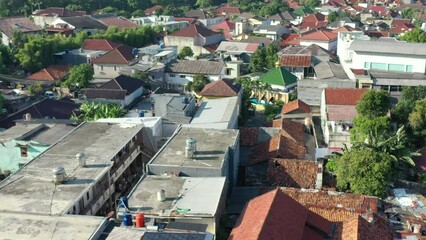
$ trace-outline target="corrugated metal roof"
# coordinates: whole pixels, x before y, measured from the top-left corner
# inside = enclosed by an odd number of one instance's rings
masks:
[[[392,41],[370,40],[371,41],[363,40],[355,40],[350,44],[349,50],[364,52],[379,53],[387,53],[395,55],[400,54],[413,55],[422,56],[426,56],[426,44],[422,43],[410,43],[399,41]]]

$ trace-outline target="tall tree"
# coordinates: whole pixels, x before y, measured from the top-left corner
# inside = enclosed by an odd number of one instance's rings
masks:
[[[188,57],[192,57],[194,54],[191,48],[187,46],[186,46],[182,48],[178,55],[179,60],[180,59],[184,59]]]
[[[266,49],[263,47],[259,47],[253,55],[251,56],[249,64],[249,69],[250,67],[251,72],[262,72],[267,67],[266,56]]]
[[[389,110],[390,106],[390,101],[388,92],[382,91],[371,90],[363,94],[363,95],[361,99],[356,106],[357,114],[365,116],[369,118],[373,118],[382,116],[386,115]]]
[[[94,71],[92,66],[88,64],[79,64],[81,65],[74,66],[70,71],[64,83],[65,87],[76,86],[79,88],[84,88],[88,86],[93,78]]]
[[[193,81],[188,83],[187,89],[193,91],[198,92],[202,91],[202,89],[211,81],[204,75],[196,75],[193,79]]]
[[[426,37],[425,33],[422,29],[418,28],[415,29],[407,32],[404,35],[399,38],[399,40],[416,43],[426,43]]]
[[[278,54],[277,56],[278,51],[277,47],[275,45],[271,44],[266,48],[266,57],[265,59],[266,63],[266,67],[269,69],[274,68],[276,63],[278,60]]]
[[[347,152],[337,159],[337,169],[336,173],[337,179],[337,187],[341,190],[345,190],[360,194],[372,195],[381,197],[385,195],[390,186],[393,173],[393,162],[392,158],[388,153],[378,152],[370,148],[362,147],[353,149]]]

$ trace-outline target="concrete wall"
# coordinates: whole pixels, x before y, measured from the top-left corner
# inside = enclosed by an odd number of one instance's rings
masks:
[[[111,79],[116,77],[120,75],[120,70],[122,67],[126,67],[129,65],[111,64],[93,64],[94,72],[94,78],[104,78]]]
[[[390,64],[397,64],[412,65],[413,72],[425,73],[426,65],[426,57],[424,56],[405,55],[385,54],[377,53],[355,52],[352,51],[352,59],[351,68],[360,69],[364,69],[364,63],[367,62],[383,63]]]
[[[128,106],[138,98],[142,95],[143,91],[143,87],[140,87],[140,88],[136,90],[131,94],[126,96],[125,99],[125,106]]]
[[[47,26],[50,26],[53,22],[59,18],[60,17],[54,16],[32,16],[33,18],[34,23],[39,26],[43,28]]]
[[[301,40],[300,43],[301,46],[309,46],[313,44],[315,44],[325,49],[330,51],[336,49],[337,49],[337,40],[329,42],[327,41],[319,41],[305,40]]]
[[[196,74],[192,74],[182,73],[183,74],[175,73],[165,73],[166,83],[170,89],[183,90],[184,90],[184,86],[185,86],[190,82],[192,82],[195,75]],[[211,81],[216,81],[224,77],[224,73],[225,69],[223,69],[221,75],[206,75],[207,78]]]

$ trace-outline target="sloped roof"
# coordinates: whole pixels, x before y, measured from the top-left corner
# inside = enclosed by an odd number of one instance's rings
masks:
[[[50,8],[36,10],[33,14],[35,16],[53,16],[64,17],[81,16],[86,15],[86,11],[72,11],[65,8],[57,7],[48,7]]]
[[[71,101],[68,101],[49,99],[46,98],[33,104],[10,115],[5,118],[0,120],[0,127],[5,128],[9,128],[15,125],[14,121],[17,120],[22,119],[23,114],[30,113],[32,118],[42,119],[47,117],[51,118],[60,119],[70,119],[71,116],[74,110],[78,109],[80,105],[75,103]]]
[[[143,87],[143,83],[141,80],[127,76],[123,75],[119,75],[119,76],[104,84],[99,88],[104,89],[126,90],[127,94],[128,95],[132,94],[135,91]]]
[[[280,58],[280,64],[283,66],[292,66],[305,67],[309,67],[311,64],[311,56],[307,55],[282,55]]]
[[[201,26],[196,24],[192,24],[185,28],[172,33],[173,34],[171,34],[167,36],[182,37],[189,37],[193,38],[199,35],[203,37],[207,37],[216,35],[220,35],[220,33],[213,31],[203,26]]]
[[[86,39],[83,44],[82,43],[81,49],[85,50],[102,51],[108,51],[112,50],[117,47],[121,45],[119,44],[106,39]]]
[[[326,21],[326,16],[320,13],[313,13],[315,14],[310,14],[304,17],[303,20],[305,22],[322,22]]]
[[[225,63],[221,62],[208,61],[200,60],[178,60],[180,61],[175,61],[169,64],[166,69],[166,72],[171,73],[180,73],[199,74],[216,75],[220,75],[222,71],[225,66]]]
[[[212,30],[220,33],[223,32],[223,35],[228,39],[232,39],[233,36],[232,36],[230,32],[234,30],[235,30],[235,23],[228,21],[224,21],[215,25],[210,28]]]
[[[361,216],[355,216],[342,223],[337,225],[333,240],[353,240],[358,239],[381,240],[389,240],[394,239],[391,229],[387,222],[387,220],[381,217],[376,214],[371,214],[371,223]]]
[[[297,77],[283,67],[275,67],[270,70],[265,74],[259,78],[259,81],[273,85],[277,85],[286,87],[287,86],[291,84],[293,84],[297,82]]]
[[[246,205],[228,239],[229,240],[238,240],[242,239],[247,240],[279,240],[283,239],[302,240],[308,240],[324,239],[324,236],[331,236],[333,224],[325,219],[307,209],[277,189],[262,195],[253,199]]]
[[[88,99],[93,99],[91,100],[98,99],[118,100],[124,100],[126,95],[126,91],[124,90],[110,89],[101,89],[93,88],[89,88],[84,90],[85,97]]]
[[[293,159],[287,159],[275,158],[269,163],[268,170],[268,181],[274,186],[293,187],[297,188],[312,189],[316,189],[317,175],[322,172],[322,163],[317,162],[309,160]]]
[[[326,88],[325,91],[325,103],[328,105],[355,105],[360,101],[362,96],[368,90],[364,89],[344,89],[330,88]]]
[[[96,19],[90,16],[86,15],[82,16],[66,17],[60,18],[64,21],[68,23],[76,28],[89,29],[100,29],[102,30],[107,29],[107,26]]]
[[[185,13],[185,17],[189,17],[199,19],[207,19],[208,17],[208,15],[206,11],[198,9],[194,9],[196,10],[190,10],[186,12]]]
[[[97,64],[127,64],[131,62],[134,58],[133,54],[132,53],[133,48],[126,45],[121,45],[102,55],[97,58],[92,60],[92,63]]]
[[[240,84],[236,83],[235,84],[233,80],[219,80],[210,83],[206,85],[200,93],[200,95],[205,96],[209,96],[228,97],[237,96],[241,88]]]
[[[319,31],[316,31],[302,35],[301,38],[303,40],[308,40],[325,41],[333,41],[337,40],[337,33],[336,33],[329,31],[321,30],[317,30]]]
[[[304,102],[301,100],[297,99],[292,101],[291,101],[286,104],[283,105],[282,110],[282,114],[287,114],[297,110],[303,111],[301,112],[305,113],[310,113],[310,107]]]
[[[259,45],[258,43],[246,43],[242,42],[226,41],[222,41],[219,45],[216,51],[220,52],[237,53],[253,53],[258,49]]]
[[[55,81],[62,80],[67,72],[70,70],[70,66],[66,65],[51,65],[31,75],[26,78],[27,80],[46,81]]]
[[[2,17],[4,18],[0,18],[0,31],[4,33],[6,36],[11,37],[14,31],[27,32],[35,32],[43,30],[38,26],[33,23],[29,18],[25,17]]]
[[[223,4],[215,9],[215,14],[218,15],[229,15],[227,14],[236,15],[240,15],[242,12],[239,8],[230,6],[227,4]]]
[[[339,192],[335,192],[322,190],[303,190],[299,188],[282,188],[283,192],[312,211],[316,212],[328,220],[334,222],[342,222],[350,219],[354,216],[371,212],[376,213],[378,212],[379,198],[372,196]]]
[[[144,10],[144,13],[149,16],[150,15],[154,14],[155,11],[159,9],[164,8],[160,5],[155,5],[155,6],[148,8]]]
[[[138,24],[126,18],[122,17],[113,17],[109,18],[102,18],[98,20],[107,26],[110,27],[110,26],[114,26],[121,30],[125,29],[136,28],[138,27]]]

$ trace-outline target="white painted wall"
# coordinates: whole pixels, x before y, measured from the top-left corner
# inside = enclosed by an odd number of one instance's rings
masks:
[[[325,49],[330,51],[336,49],[337,49],[337,40],[328,42],[329,41],[321,41],[305,40],[301,40],[300,43],[301,46],[309,46],[313,44],[315,44]]]
[[[94,78],[105,78],[109,79],[114,78],[120,75],[120,71],[122,67],[128,67],[128,65],[112,64],[93,64],[94,72]]]
[[[378,53],[356,52],[352,51],[352,59],[351,68],[360,69],[364,69],[364,62],[371,62],[391,64],[396,64],[413,65],[413,72],[425,73],[426,63],[426,56],[403,55],[385,54]]]

